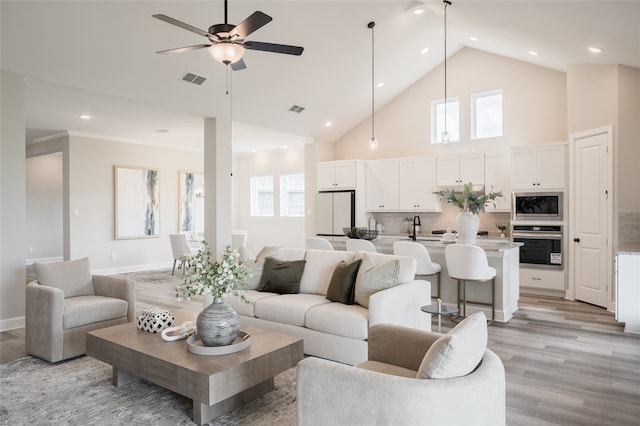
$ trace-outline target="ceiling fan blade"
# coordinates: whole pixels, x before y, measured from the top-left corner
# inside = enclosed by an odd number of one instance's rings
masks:
[[[245,63],[243,59],[241,58],[240,60],[230,65],[233,71],[239,71],[247,68]]]
[[[155,53],[160,54],[171,54],[180,53],[188,51],[200,49],[209,47],[212,45],[210,44],[201,44],[199,45],[195,45],[178,48],[169,49],[167,50],[158,51]]]
[[[269,52],[286,54],[293,55],[301,55],[304,49],[303,47],[269,43],[253,41],[244,41],[243,46],[247,49],[252,50],[256,50]]]
[[[256,11],[251,15],[235,27],[229,34],[230,37],[237,36],[237,38],[242,39],[246,38],[250,34],[262,27],[274,19],[260,11]]]
[[[174,25],[202,36],[207,37],[209,36],[209,33],[205,31],[185,23],[170,17],[163,14],[153,14],[152,17]]]

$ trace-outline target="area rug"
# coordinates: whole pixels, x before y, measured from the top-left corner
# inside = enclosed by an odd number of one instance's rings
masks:
[[[87,355],[70,360],[52,364],[35,357],[26,357],[0,366],[0,425],[14,426],[31,425],[159,425],[192,425],[192,403],[189,399],[142,380],[119,387],[113,386],[111,382],[112,371],[110,366]],[[211,422],[209,426],[246,425],[294,425],[296,421],[296,369],[292,368],[275,377],[275,390]]]

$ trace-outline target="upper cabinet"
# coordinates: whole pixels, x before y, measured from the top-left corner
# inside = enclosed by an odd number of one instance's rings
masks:
[[[433,193],[433,188],[436,184],[436,161],[434,157],[422,157],[418,158],[399,159],[399,211],[440,211],[442,205],[437,194]]]
[[[493,191],[497,192],[502,191],[504,198],[495,200],[495,206],[490,203],[486,205],[486,212],[510,212],[511,196],[510,156],[508,152],[500,151],[502,152],[489,152],[485,153],[485,176],[484,183],[486,192]]]
[[[511,186],[513,190],[545,190],[554,189],[561,190],[565,188],[565,143],[558,144],[549,144],[521,146],[511,148]]]
[[[475,185],[484,184],[484,172],[485,168],[484,161],[484,153],[467,153],[458,155],[438,156],[437,159],[436,170],[437,174],[436,178],[437,186],[459,186],[471,182]]]
[[[320,190],[347,189],[356,189],[357,181],[357,173],[358,161],[334,161],[332,162],[327,162],[317,163],[317,189]]]
[[[399,161],[397,160],[389,160],[369,161],[366,165],[366,192],[365,203],[367,211],[398,211],[399,207]]]

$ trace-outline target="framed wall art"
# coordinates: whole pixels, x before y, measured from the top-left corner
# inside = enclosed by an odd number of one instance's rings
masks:
[[[178,229],[180,233],[188,233],[196,238],[204,233],[204,174],[199,172],[183,171],[179,171],[179,196],[178,204],[179,208],[178,221]]]
[[[160,233],[159,218],[159,173],[157,169],[123,166],[114,166],[115,184],[115,239],[124,239],[158,237]]]

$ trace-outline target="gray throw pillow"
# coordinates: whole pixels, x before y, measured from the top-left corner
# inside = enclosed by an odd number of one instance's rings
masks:
[[[355,283],[358,271],[363,260],[359,259],[350,263],[342,261],[337,265],[333,272],[327,292],[326,298],[331,301],[338,302],[350,305],[354,304]]]
[[[258,288],[258,291],[265,292],[269,292],[281,294],[295,294],[299,293],[301,279],[306,262],[305,260],[283,261],[271,257],[267,257],[264,263],[264,267]]]
[[[88,257],[76,260],[60,262],[44,263],[34,263],[34,266],[39,284],[57,288],[63,291],[65,298],[77,296],[94,295],[93,281]]]

